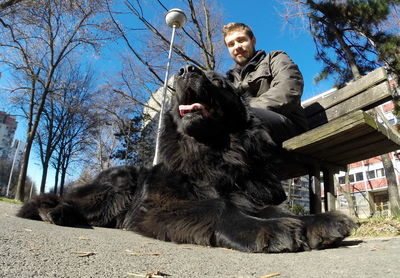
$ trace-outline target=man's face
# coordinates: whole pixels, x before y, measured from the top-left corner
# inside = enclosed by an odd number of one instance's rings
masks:
[[[234,61],[238,64],[242,66],[246,64],[253,56],[255,52],[255,46],[256,42],[255,38],[251,39],[245,32],[244,30],[236,30],[229,33],[225,38],[225,42],[229,52]]]

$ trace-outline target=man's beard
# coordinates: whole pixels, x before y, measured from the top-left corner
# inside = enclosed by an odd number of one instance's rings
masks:
[[[235,61],[238,65],[242,67],[246,65],[254,56],[256,52],[254,47],[251,52],[250,52],[248,57],[246,57],[242,56],[242,59],[238,60],[236,57]]]

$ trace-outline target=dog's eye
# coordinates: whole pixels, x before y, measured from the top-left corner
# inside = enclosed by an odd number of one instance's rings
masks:
[[[220,87],[223,86],[223,81],[219,79],[214,78],[212,81],[213,84]]]

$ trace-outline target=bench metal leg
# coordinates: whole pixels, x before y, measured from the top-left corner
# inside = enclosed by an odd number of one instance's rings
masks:
[[[310,213],[313,214],[320,213],[322,212],[321,197],[321,186],[320,169],[319,167],[315,167],[309,171],[309,180],[310,184],[309,189],[310,209]]]
[[[332,211],[336,210],[336,200],[337,198],[334,185],[334,172],[330,169],[323,169],[324,185],[324,194],[325,200],[324,207],[325,211]]]

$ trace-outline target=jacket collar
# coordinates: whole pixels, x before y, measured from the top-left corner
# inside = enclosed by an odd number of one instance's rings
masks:
[[[254,55],[248,62],[248,63],[243,66],[240,66],[240,65],[236,63],[230,72],[236,72],[236,73],[241,75],[242,76],[250,69],[257,66],[259,62],[261,62],[264,58],[266,55],[265,51],[263,50],[257,50]]]
[[[251,65],[257,65],[266,55],[265,51],[263,50],[257,50],[254,55],[244,66],[240,66],[239,64],[235,63],[234,68],[234,69],[238,69],[242,70]]]

